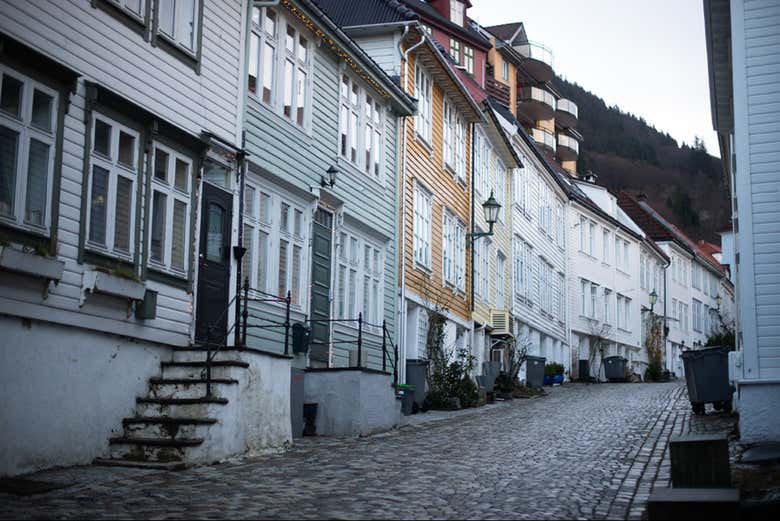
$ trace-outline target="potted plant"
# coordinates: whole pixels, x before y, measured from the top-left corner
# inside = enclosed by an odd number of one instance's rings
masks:
[[[545,368],[544,385],[562,384],[564,380],[564,373],[565,369],[563,364],[552,362],[545,364]]]

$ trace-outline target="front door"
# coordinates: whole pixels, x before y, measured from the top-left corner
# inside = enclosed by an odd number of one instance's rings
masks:
[[[228,314],[226,310],[228,303],[230,266],[232,201],[232,194],[207,183],[203,183],[203,190],[198,279],[196,330],[196,343],[203,343],[209,341],[220,344],[225,342],[226,337]],[[212,332],[211,339],[208,335],[210,328]]]
[[[329,358],[330,318],[331,262],[333,214],[319,207],[316,212],[313,225],[312,258],[311,305],[310,315],[312,331],[310,361],[328,364]]]

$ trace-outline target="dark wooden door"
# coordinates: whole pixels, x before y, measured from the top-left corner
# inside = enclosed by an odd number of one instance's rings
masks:
[[[333,213],[319,208],[316,213],[313,225],[312,257],[311,305],[310,314],[312,331],[310,361],[328,363],[330,331],[331,324],[327,321],[330,317],[331,264]]]
[[[196,343],[203,343],[207,341],[218,343],[225,343],[228,315],[226,309],[228,302],[229,288],[231,237],[232,194],[204,182],[201,212],[200,237],[196,329]],[[211,327],[212,333],[210,339],[208,334]]]

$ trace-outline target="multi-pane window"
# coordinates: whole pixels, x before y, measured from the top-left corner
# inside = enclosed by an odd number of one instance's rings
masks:
[[[145,14],[145,10],[146,0],[106,0],[119,8],[124,12],[128,13],[138,20],[143,21]]]
[[[474,243],[475,283],[475,296],[487,304],[490,299],[490,273],[489,268],[491,245],[490,240],[482,239]]]
[[[459,290],[465,291],[465,255],[466,233],[465,225],[452,214],[446,210],[443,214],[442,237],[442,249],[443,279],[446,283]]]
[[[466,133],[465,124],[452,103],[446,100],[443,102],[443,155],[445,164],[452,169],[459,179],[465,180],[466,163],[465,158],[465,135]]]
[[[134,130],[124,126],[102,115],[95,113],[92,122],[92,134],[88,185],[87,241],[90,248],[129,259],[133,256],[135,243],[136,184],[138,177],[139,134]]]
[[[515,236],[513,242],[513,262],[514,294],[516,299],[521,299],[525,297],[526,292],[525,288],[527,284],[524,264],[525,260],[525,242],[517,236]]]
[[[414,198],[414,233],[413,237],[414,257],[415,263],[426,268],[430,268],[431,264],[431,228],[432,206],[432,195],[424,188],[419,185],[415,185]]]
[[[457,64],[461,63],[460,57],[461,51],[461,45],[460,41],[456,40],[457,39],[450,38],[450,46],[449,53],[452,58]]]
[[[415,71],[415,92],[418,102],[418,110],[415,116],[415,131],[426,143],[431,143],[432,125],[432,82],[430,77],[423,68],[417,65]]]
[[[565,242],[565,222],[564,205],[560,201],[556,201],[556,240],[557,244],[560,248],[564,248]]]
[[[474,134],[474,182],[476,191],[481,197],[486,199],[489,194],[489,176],[492,151],[487,140],[481,130],[477,130]]]
[[[506,257],[499,251],[496,255],[496,278],[495,307],[498,309],[504,309],[506,306],[505,288],[506,276],[505,272],[506,268]]]
[[[530,182],[529,180],[532,174],[528,166],[518,168],[514,172],[514,202],[527,214],[530,207]],[[524,165],[527,165],[525,158],[522,158]]]
[[[590,282],[584,279],[580,279],[580,316],[588,316],[588,297],[590,289]]]
[[[591,283],[590,286],[590,298],[589,305],[588,309],[590,317],[595,319],[597,314],[598,304],[598,292],[599,287],[597,284]]]
[[[338,318],[355,320],[360,312],[365,323],[378,324],[382,322],[384,311],[382,304],[384,273],[384,266],[383,247],[378,244],[360,237],[347,230],[339,232],[337,263],[336,314]]]
[[[341,100],[340,111],[340,155],[363,170],[367,175],[379,179],[381,172],[382,140],[382,108],[376,99],[353,79],[343,74],[340,85]]]
[[[612,295],[612,291],[605,287],[603,297],[604,301],[603,318],[603,323],[609,324],[612,322],[611,305]]]
[[[559,322],[564,323],[566,315],[566,301],[565,297],[566,293],[565,277],[564,274],[559,272],[558,274],[557,295],[558,295],[557,302],[557,315]]]
[[[644,254],[640,254],[640,289],[647,289],[646,278],[646,268],[647,268],[646,264],[647,260]]]
[[[595,244],[596,238],[596,223],[592,221],[589,222],[588,245],[588,252],[591,256],[595,256],[596,250]]]
[[[506,179],[506,171],[503,163],[497,158],[495,162],[496,167],[495,176],[495,198],[501,206],[498,215],[499,221],[504,221],[504,214],[506,206],[506,195],[505,191]]]
[[[458,0],[452,0],[450,3],[450,20],[454,23],[463,26],[464,24],[464,6],[462,1]]]
[[[625,331],[630,331],[630,305],[631,299],[620,294],[617,294],[617,327]]]
[[[611,241],[610,237],[610,233],[607,229],[603,229],[602,236],[603,236],[602,249],[603,249],[602,256],[602,262],[609,263],[610,256],[609,255],[609,246]]]
[[[307,215],[304,205],[281,193],[248,180],[246,185],[243,229],[244,245],[247,249],[243,259],[243,276],[249,279],[251,288],[284,298],[289,290],[293,306],[302,306],[305,300],[306,275],[307,271],[305,257],[309,226]]]
[[[692,323],[694,331],[701,332],[703,328],[702,303],[696,299],[693,299],[693,310]]]
[[[615,260],[616,266],[620,269],[627,272],[630,267],[629,252],[629,242],[622,239],[616,236],[615,239]]]
[[[0,67],[0,219],[21,226],[47,231],[51,222],[50,209],[54,161],[55,137],[58,130],[56,124],[57,93],[50,89],[5,67]]]
[[[310,110],[309,103],[309,83],[312,46],[310,38],[276,11],[270,8],[253,8],[250,48],[248,89],[251,93],[274,110],[299,126],[305,127]]]
[[[150,265],[180,274],[186,274],[188,265],[188,246],[191,242],[189,235],[192,165],[191,159],[159,143],[155,143],[154,146],[149,243]]]
[[[551,314],[553,313],[554,285],[555,284],[553,267],[543,259],[540,256],[538,260],[539,272],[540,309],[544,312]]]
[[[472,75],[474,74],[474,48],[464,45],[464,50],[463,52],[464,56],[464,60],[463,64],[467,72]]]
[[[178,46],[193,53],[197,42],[198,20],[200,15],[198,0],[157,0],[157,9],[158,13],[157,24],[159,33]],[[130,10],[141,14],[143,0],[125,0],[124,4]]]

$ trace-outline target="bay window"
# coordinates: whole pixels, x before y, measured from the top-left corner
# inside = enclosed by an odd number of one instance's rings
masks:
[[[306,34],[277,11],[267,7],[262,8],[254,7],[252,14],[252,31],[250,43],[248,89],[250,93],[276,113],[281,115],[300,127],[307,127],[309,116],[310,67],[312,47],[310,39]]]
[[[56,120],[56,108],[58,104],[58,95],[55,91],[10,69],[0,66],[0,220],[12,225],[45,233],[50,230],[51,218],[49,210],[51,206],[54,165],[55,141],[58,130]]]

